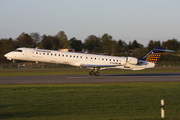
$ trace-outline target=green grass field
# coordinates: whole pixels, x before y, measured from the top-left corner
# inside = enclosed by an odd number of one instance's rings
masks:
[[[180,82],[161,82],[157,83],[112,83],[90,84],[38,84],[16,85],[0,85],[0,119],[17,120],[50,120],[48,119],[57,120],[122,120],[144,120],[148,119],[153,120],[160,120],[160,100],[163,99],[165,100],[165,120],[175,120],[180,119],[180,92]],[[56,75],[79,74],[88,74],[89,70],[85,69],[68,68],[66,69],[15,69],[13,70],[9,69],[0,71],[0,76],[11,76],[34,75]],[[153,69],[148,69],[140,71],[133,71],[111,70],[99,71],[103,74],[110,74],[133,73],[150,73],[173,72],[180,72],[180,68],[155,68]]]
[[[176,120],[180,119],[180,82],[162,82],[156,83],[112,83],[90,84],[38,84],[16,85],[0,85],[0,119],[5,120],[58,120],[144,120],[148,119],[153,120],[160,120],[160,100],[163,99],[165,100],[165,120]]]
[[[66,75],[83,74],[88,74],[89,72],[89,70],[88,69],[74,68],[64,68],[62,69],[4,69],[0,70],[0,76],[20,76],[37,75]],[[153,73],[170,72],[180,72],[180,68],[173,67],[165,68],[167,67],[162,68],[158,68],[157,66],[157,68],[141,70],[139,71],[120,70],[104,70],[100,71],[100,74],[113,74],[130,73]]]

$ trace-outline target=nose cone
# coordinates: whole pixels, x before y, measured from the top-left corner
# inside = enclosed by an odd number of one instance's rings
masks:
[[[5,54],[4,57],[8,57],[8,54]]]
[[[12,55],[11,57],[10,53],[8,53],[3,56],[5,57],[9,60],[11,60]]]

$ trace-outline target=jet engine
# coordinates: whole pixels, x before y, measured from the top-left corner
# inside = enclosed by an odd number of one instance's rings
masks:
[[[139,61],[138,60],[137,58],[132,57],[128,57],[127,56],[126,61],[128,64],[137,65]]]

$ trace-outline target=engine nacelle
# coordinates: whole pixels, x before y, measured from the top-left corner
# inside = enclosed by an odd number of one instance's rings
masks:
[[[128,57],[127,56],[126,61],[128,64],[137,65],[138,63],[138,59],[133,57]]]

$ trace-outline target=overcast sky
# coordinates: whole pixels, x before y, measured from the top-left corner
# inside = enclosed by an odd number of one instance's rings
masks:
[[[158,40],[165,41],[169,39],[175,38],[180,42],[180,0],[0,0],[0,38],[11,38],[15,39],[23,32],[27,33],[38,32],[42,36],[43,34],[50,35],[56,35],[60,31],[64,31],[69,40],[74,37],[83,41],[90,35],[102,36],[105,33],[109,34],[116,40],[122,39],[127,43],[136,39],[140,43],[146,46],[150,40]]]

